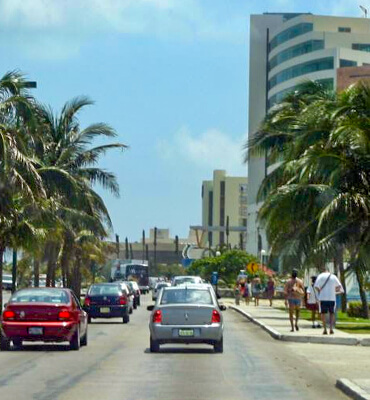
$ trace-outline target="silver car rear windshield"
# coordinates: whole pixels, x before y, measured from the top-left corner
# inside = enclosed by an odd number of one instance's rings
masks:
[[[212,305],[213,303],[212,297],[209,291],[207,290],[180,288],[179,289],[165,290],[163,293],[161,300],[161,305],[170,304],[201,304]]]
[[[67,294],[64,290],[52,289],[25,289],[21,290],[13,295],[10,300],[11,303],[37,302],[43,303],[64,304],[69,304],[69,298]]]

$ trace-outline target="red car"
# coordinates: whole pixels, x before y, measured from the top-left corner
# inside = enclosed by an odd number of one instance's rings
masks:
[[[62,342],[69,341],[71,350],[79,350],[80,346],[87,345],[88,332],[87,329],[87,313],[82,308],[76,296],[71,290],[63,288],[54,288],[45,287],[41,288],[30,288],[19,290],[13,294],[5,308],[2,315],[1,338],[0,347],[3,351],[9,350],[11,340],[15,347],[20,347],[24,341]]]

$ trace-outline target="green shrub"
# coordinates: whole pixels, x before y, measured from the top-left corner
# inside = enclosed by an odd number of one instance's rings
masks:
[[[349,302],[348,307],[347,313],[349,317],[363,317],[362,308],[362,303],[359,301],[352,301],[354,302]],[[370,309],[370,304],[369,306],[369,311]]]

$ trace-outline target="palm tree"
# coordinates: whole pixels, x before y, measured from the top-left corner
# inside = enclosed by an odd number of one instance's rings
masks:
[[[370,117],[369,109],[370,101],[370,89],[366,84],[360,83],[335,96],[321,89],[319,85],[310,83],[297,92],[287,97],[283,103],[274,108],[263,123],[261,131],[249,142],[248,147],[252,152],[267,152],[273,162],[279,162],[279,166],[264,179],[259,192],[259,199],[265,201],[259,215],[260,219],[265,223],[270,242],[274,248],[281,252],[296,253],[304,266],[321,259],[324,262],[330,260],[346,248],[351,255],[350,264],[356,275],[359,284],[364,316],[368,317],[369,313],[363,284],[366,272],[369,268],[369,259],[365,256],[369,243],[369,220],[370,200],[369,196],[370,166],[368,155],[370,147],[369,137]]]
[[[93,124],[81,130],[77,114],[85,107],[94,103],[86,97],[78,97],[66,103],[59,115],[54,115],[51,109],[39,104],[36,108],[39,122],[39,131],[43,133],[36,142],[34,148],[38,163],[37,170],[41,177],[49,197],[53,199],[63,245],[61,250],[60,263],[65,285],[78,287],[73,277],[80,279],[80,275],[71,273],[70,262],[75,258],[76,252],[75,241],[81,231],[87,230],[94,233],[100,239],[104,238],[112,225],[108,211],[103,201],[94,189],[94,184],[100,184],[118,197],[119,193],[118,185],[114,175],[96,166],[100,157],[110,150],[115,149],[125,149],[126,145],[119,143],[114,143],[91,147],[92,140],[104,137],[115,137],[116,133],[109,125],[102,123]],[[55,250],[57,246],[56,241],[52,241],[47,245]]]

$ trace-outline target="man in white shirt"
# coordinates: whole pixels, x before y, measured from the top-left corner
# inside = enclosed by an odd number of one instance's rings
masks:
[[[315,282],[314,287],[318,294],[318,298],[320,303],[320,309],[321,317],[324,329],[323,334],[327,334],[326,323],[326,313],[329,312],[330,314],[330,334],[334,333],[333,329],[334,323],[334,316],[336,301],[336,293],[343,293],[343,288],[340,282],[336,276],[327,270],[318,276]]]

